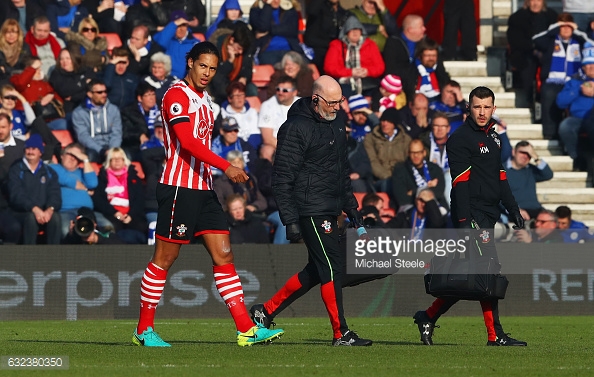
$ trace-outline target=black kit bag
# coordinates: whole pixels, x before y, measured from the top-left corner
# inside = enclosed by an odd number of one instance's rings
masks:
[[[500,274],[500,264],[493,258],[479,255],[476,249],[476,242],[470,241],[471,247],[465,253],[454,252],[443,257],[435,257],[431,259],[429,272],[424,276],[426,292],[435,297],[446,299],[450,298],[464,300],[479,301],[489,299],[504,299],[509,281],[505,276]],[[460,256],[464,254],[464,259]]]

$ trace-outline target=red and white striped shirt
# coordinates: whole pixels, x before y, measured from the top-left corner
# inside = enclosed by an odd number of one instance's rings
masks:
[[[217,155],[210,150],[214,118],[211,99],[207,92],[198,92],[189,86],[185,80],[180,80],[168,89],[162,101],[162,114],[164,126],[164,142],[167,161],[160,182],[168,185],[200,190],[212,190],[212,178],[210,165],[225,171],[231,163]]]

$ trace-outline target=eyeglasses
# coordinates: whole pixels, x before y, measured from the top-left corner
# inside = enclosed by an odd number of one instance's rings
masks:
[[[334,107],[343,103],[346,99],[343,95],[340,100],[336,101],[331,101],[329,102],[319,94],[315,94],[324,101],[328,107]]]
[[[547,220],[537,219],[536,218],[535,223],[542,223],[551,222],[555,222],[555,220],[551,219]]]
[[[106,94],[107,92],[107,90],[102,90],[98,91],[92,91],[93,94]]]
[[[414,155],[422,154],[426,151],[424,150],[420,150],[422,151],[409,151],[409,154]]]
[[[286,88],[276,87],[276,91],[278,92],[287,93],[292,92],[296,89],[292,88]]]
[[[88,27],[84,27],[80,30],[84,33],[85,32],[90,32],[88,31],[95,33],[97,32],[97,28],[93,27],[89,28]]]
[[[4,96],[3,99],[15,101],[18,99],[16,96],[7,95],[9,96]]]

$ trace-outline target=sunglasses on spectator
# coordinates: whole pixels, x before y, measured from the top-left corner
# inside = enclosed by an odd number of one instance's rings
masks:
[[[3,97],[4,99],[9,100],[16,101],[18,98],[16,96],[8,95]]]
[[[237,129],[233,129],[235,130],[222,130],[227,133],[234,132],[232,133],[237,133],[240,131]]]
[[[295,90],[294,88],[284,88],[276,87],[276,91],[278,92],[287,93],[291,92]]]
[[[97,28],[93,27],[89,28],[88,27],[84,27],[80,30],[84,33],[84,32],[88,32],[90,31],[94,33],[98,32],[97,31]]]

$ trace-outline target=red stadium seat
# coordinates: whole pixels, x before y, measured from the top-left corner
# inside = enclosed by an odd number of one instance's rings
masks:
[[[245,98],[248,102],[251,108],[253,108],[258,112],[260,111],[261,103],[259,97],[255,96],[249,96]]]
[[[97,175],[98,175],[100,170],[102,166],[102,164],[94,162],[91,162],[91,166],[92,165],[94,170]]]
[[[69,130],[52,130],[52,133],[61,144],[61,147],[64,148],[68,145],[72,143],[74,141],[72,135]]]
[[[205,35],[202,33],[193,33],[193,36],[201,42],[205,41],[206,39],[205,40]]]
[[[312,72],[312,76],[314,80],[318,79],[320,76],[319,70],[318,69],[316,65],[312,63],[311,63],[307,65],[309,66],[308,67]]]
[[[255,65],[253,68],[252,83],[259,88],[265,88],[268,86],[271,77],[274,73],[274,66],[269,64],[264,65]]]
[[[358,209],[359,211],[362,207],[362,201],[364,197],[367,193],[365,192],[354,192],[354,195],[357,200],[358,204]]]
[[[145,174],[142,167],[141,163],[137,161],[132,161],[132,165],[134,166],[136,171],[139,178],[144,181],[145,179]]]
[[[107,41],[107,48],[110,55],[113,49],[113,48],[120,47],[122,46],[122,42],[118,34],[116,33],[100,33],[99,36],[105,37]]]

